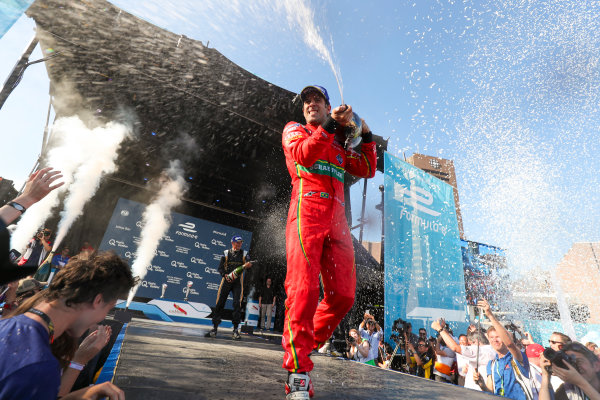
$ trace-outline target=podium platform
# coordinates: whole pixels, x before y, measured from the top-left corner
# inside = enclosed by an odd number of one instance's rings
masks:
[[[209,400],[250,399],[285,399],[283,387],[287,374],[281,367],[282,359],[281,336],[266,334],[242,334],[242,340],[235,341],[231,339],[232,329],[220,329],[217,338],[203,338],[210,326],[160,322],[134,319],[126,326],[112,382],[124,390],[127,400],[170,400],[205,399]],[[460,387],[449,385],[326,355],[315,354],[311,357],[315,365],[312,375],[316,393],[315,399],[477,399],[490,399],[489,395]]]

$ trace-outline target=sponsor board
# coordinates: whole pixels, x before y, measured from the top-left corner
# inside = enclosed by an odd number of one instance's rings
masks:
[[[205,318],[212,312],[209,306],[203,303],[191,302],[192,303],[184,302],[179,302],[155,299],[147,303],[156,306],[168,315],[186,318],[197,318],[195,319]]]
[[[160,300],[161,295],[175,301],[183,301],[187,282],[192,281],[193,285],[189,291],[188,301],[203,304],[215,304],[216,294],[222,279],[218,267],[224,251],[230,247],[230,238],[235,235],[241,236],[244,241],[243,249],[248,252],[253,233],[224,225],[177,213],[170,213],[171,224],[159,242],[152,259],[146,268],[147,272],[135,296]],[[136,258],[136,253],[140,244],[143,225],[143,214],[147,205],[121,198],[116,205],[98,250],[110,250],[117,253],[132,265]],[[225,307],[231,310],[233,301],[228,300]]]

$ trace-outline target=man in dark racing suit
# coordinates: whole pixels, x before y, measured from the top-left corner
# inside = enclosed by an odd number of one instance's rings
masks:
[[[366,123],[362,121],[362,143],[358,150],[344,148],[344,127],[350,124],[353,116],[352,107],[343,105],[332,110],[326,89],[319,86],[308,86],[302,90],[301,95],[306,126],[296,122],[290,122],[285,126],[282,137],[282,144],[293,187],[286,229],[287,272],[285,286],[287,296],[284,329],[282,344],[285,352],[282,366],[289,372],[286,384],[287,399],[306,399],[313,396],[312,384],[308,374],[314,367],[309,355],[313,349],[321,346],[330,336],[354,303],[356,280],[353,245],[345,213],[344,186],[344,172],[361,177],[369,178],[374,176],[376,167],[376,153],[372,135]],[[324,295],[323,299],[319,304],[319,274],[322,278]]]
[[[213,316],[212,320],[214,328],[205,335],[207,337],[216,337],[218,327],[221,322],[221,315],[230,292],[233,292],[233,333],[232,337],[235,341],[241,339],[238,329],[241,317],[241,303],[243,296],[243,288],[244,270],[249,268],[253,265],[247,260],[247,253],[241,249],[243,241],[240,236],[236,235],[231,238],[232,249],[226,250],[221,258],[218,270],[222,277],[217,296],[216,306],[213,312]],[[238,276],[232,274],[240,265],[244,268]]]

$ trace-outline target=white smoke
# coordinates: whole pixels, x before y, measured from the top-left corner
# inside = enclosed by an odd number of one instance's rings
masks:
[[[98,127],[92,130],[86,129],[82,122],[74,116],[71,123],[79,128],[80,135],[88,139],[80,144],[79,149],[86,156],[74,176],[74,181],[69,188],[69,194],[65,200],[56,238],[53,248],[54,252],[63,240],[74,221],[82,214],[84,206],[97,190],[101,179],[104,175],[113,173],[116,169],[117,152],[122,141],[129,136],[130,130],[124,125],[114,122],[110,122],[103,127]]]
[[[23,251],[29,240],[44,223],[51,214],[53,208],[58,205],[60,196],[68,190],[75,179],[76,171],[79,178],[85,170],[91,169],[91,164],[96,162],[96,158],[105,160],[110,157],[116,157],[116,152],[118,145],[106,148],[109,143],[114,143],[117,137],[121,137],[120,142],[126,135],[128,131],[122,124],[110,123],[105,126],[90,130],[77,116],[65,118],[57,119],[52,128],[52,148],[47,155],[47,164],[62,173],[64,185],[48,194],[44,199],[30,207],[20,220],[15,231],[11,237],[11,245],[15,250]]]
[[[159,192],[151,204],[147,206],[142,217],[141,239],[135,257],[132,267],[133,275],[139,277],[140,282],[143,280],[147,272],[147,267],[155,256],[155,252],[161,239],[167,231],[171,223],[170,216],[171,209],[181,203],[181,198],[187,189],[187,184],[183,177],[183,170],[181,169],[179,160],[175,160],[170,163],[170,167],[164,172],[166,176]],[[139,283],[131,290],[127,300],[127,307],[129,306],[139,286]]]

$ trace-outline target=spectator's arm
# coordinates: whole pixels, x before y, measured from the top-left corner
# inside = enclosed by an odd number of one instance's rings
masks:
[[[46,241],[44,237],[43,236],[40,240],[40,241],[44,248],[46,252],[50,252],[52,249],[51,245]]]
[[[259,309],[261,307],[262,303],[262,296],[259,296]]]
[[[72,361],[83,366],[87,364],[108,342],[111,336],[112,331],[110,326],[99,326],[97,330],[93,332],[85,338],[75,353]],[[61,383],[59,391],[59,396],[63,396],[67,394],[71,391],[73,385],[80,374],[80,370],[68,367],[64,372],[61,378]]]
[[[600,394],[571,364],[566,361],[564,361],[567,367],[568,368],[561,368],[555,365],[552,366],[552,370],[553,374],[561,379],[565,382],[570,383],[578,387],[586,394],[588,399],[593,400],[600,400]]]
[[[100,384],[87,387],[71,393],[60,398],[63,400],[98,400],[107,397],[111,400],[125,400],[125,395],[123,391],[115,385],[109,382],[105,382]]]
[[[505,344],[515,360],[522,364],[523,364],[523,355],[514,342],[511,336],[502,324],[498,321],[493,313],[487,300],[483,299],[478,302],[478,307],[483,309],[487,317],[491,322],[503,343]]]
[[[22,194],[13,200],[14,202],[19,204],[27,209],[45,197],[48,193],[64,184],[64,182],[53,184],[56,180],[63,178],[59,171],[53,171],[51,167],[47,167],[33,173],[29,179]],[[0,208],[0,218],[8,225],[20,216],[21,212],[8,205],[6,205]]]
[[[473,373],[473,377],[474,381],[478,384],[482,391],[491,393],[492,391],[493,384],[491,375],[488,375],[488,376],[485,382],[483,379],[477,368],[475,368]]]
[[[550,382],[550,374],[547,369],[551,364],[542,354],[540,357],[540,366],[542,373],[542,378],[541,385],[539,393],[539,400],[553,400],[554,396],[554,392]]]
[[[456,343],[453,337],[444,329],[445,325],[445,321],[443,319],[439,319],[432,322],[431,327],[435,330],[439,332],[447,347],[459,354],[462,354],[462,349],[460,345]]]
[[[276,301],[277,297],[275,296],[273,297],[273,301],[272,305],[275,306]]]
[[[357,347],[358,352],[360,353],[362,357],[367,357],[369,353],[370,345],[368,341],[364,340],[357,346]]]
[[[415,359],[416,364],[419,366],[423,366],[424,364],[419,354],[415,349],[412,343],[408,342],[407,347],[413,354]]]
[[[436,354],[442,356],[447,357],[447,355],[442,349],[441,351],[440,343],[440,339],[436,340],[435,349],[434,349]]]

